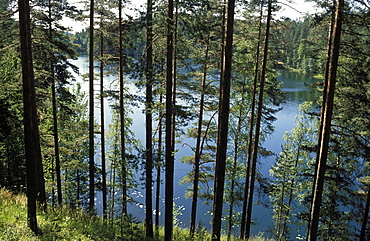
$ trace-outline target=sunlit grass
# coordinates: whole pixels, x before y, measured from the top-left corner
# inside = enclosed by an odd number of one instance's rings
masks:
[[[61,206],[53,209],[49,207],[48,212],[38,212],[38,225],[42,232],[41,236],[35,236],[31,230],[27,227],[27,199],[25,195],[15,195],[4,189],[0,189],[0,241],[24,241],[52,241],[56,240],[75,241],[89,241],[93,240],[106,241],[116,240],[139,241],[157,241],[164,239],[164,228],[160,227],[157,231],[154,230],[155,235],[154,239],[147,239],[145,236],[145,229],[144,224],[127,221],[123,222],[119,218],[112,223],[108,223],[102,217],[95,215],[90,215],[79,209],[75,209],[65,206]],[[189,229],[174,227],[173,232],[173,241],[190,241],[211,240],[209,232],[203,229],[197,230],[193,240],[189,234]],[[261,237],[257,237],[249,240],[254,241],[267,241]],[[220,240],[226,241],[228,237],[224,237]],[[232,237],[230,241],[240,240]]]

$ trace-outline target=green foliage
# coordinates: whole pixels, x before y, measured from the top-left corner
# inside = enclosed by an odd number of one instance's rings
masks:
[[[34,1],[32,12],[33,55],[37,90],[37,104],[41,138],[42,152],[44,160],[44,167],[48,184],[48,192],[52,189],[54,184],[52,182],[54,156],[52,103],[51,90],[51,82],[56,82],[58,120],[61,124],[60,129],[64,132],[67,120],[74,119],[74,115],[81,112],[80,108],[72,110],[78,100],[67,86],[72,79],[69,67],[76,71],[76,67],[70,64],[69,59],[77,57],[70,43],[69,35],[65,33],[65,28],[60,25],[63,16],[70,15],[76,10],[65,3],[54,1]],[[0,41],[0,84],[2,91],[0,98],[1,107],[0,116],[3,121],[0,126],[0,186],[5,186],[17,191],[24,191],[25,181],[25,171],[24,148],[22,115],[23,111],[22,98],[22,88],[20,75],[19,44],[18,26],[18,22],[12,17],[14,13],[13,1],[3,1],[0,10],[0,31],[3,37]],[[64,142],[64,136],[60,134],[61,138]]]
[[[285,143],[282,152],[278,155],[274,164],[270,169],[270,173],[273,179],[270,189],[270,196],[273,207],[273,216],[275,223],[273,232],[278,240],[290,240],[290,235],[294,225],[304,225],[296,220],[303,206],[307,208],[305,201],[312,184],[312,177],[314,159],[312,156],[312,150],[317,140],[316,132],[318,123],[306,114],[313,110],[312,103],[306,102],[300,106],[300,115],[296,117],[295,127],[284,135]]]
[[[114,218],[117,214],[122,204],[122,199],[121,195],[123,181],[125,181],[127,190],[136,190],[141,181],[136,179],[136,174],[141,170],[139,165],[141,157],[143,156],[142,152],[143,148],[140,140],[135,138],[135,134],[130,127],[132,124],[132,119],[126,115],[131,111],[126,104],[125,113],[126,117],[124,121],[125,123],[125,159],[123,163],[121,149],[121,137],[120,119],[118,103],[115,101],[113,104],[113,108],[111,112],[112,116],[112,121],[109,127],[107,135],[107,143],[109,147],[109,150],[107,154],[107,161],[109,166],[108,170],[110,194],[109,203],[110,209],[109,214],[111,218]],[[126,168],[126,180],[122,180],[122,168],[123,164]],[[127,202],[136,202],[133,197],[129,196]]]
[[[22,187],[25,183],[25,172],[23,164],[24,157],[23,142],[23,128],[22,123],[23,106],[21,101],[22,99],[22,92],[19,75],[16,73],[19,69],[20,63],[17,53],[9,51],[0,56],[1,65],[0,72],[0,79],[1,77],[0,87],[2,90],[0,94],[0,117],[1,121],[0,128],[0,186],[6,186],[15,190],[21,191]]]
[[[67,206],[63,206],[50,210],[46,213],[41,213],[38,217],[40,227],[42,231],[42,235],[36,236],[33,233],[27,226],[26,215],[27,211],[26,204],[26,197],[23,195],[15,195],[5,189],[0,189],[0,203],[1,207],[0,214],[0,240],[14,241],[18,240],[41,241],[64,240],[78,240],[82,241],[99,240],[125,240],[129,241],[142,240],[148,240],[156,241],[163,240],[164,234],[164,230],[162,226],[158,231],[157,236],[153,239],[147,239],[145,236],[145,229],[142,224],[138,224],[128,220],[124,221],[117,219],[112,223],[108,223],[99,216],[91,215],[85,213],[79,209],[74,209]],[[173,240],[178,241],[197,240],[201,241],[210,239],[210,234],[203,229],[197,230],[194,236],[194,239],[190,238],[188,229],[183,229],[176,227],[174,230]],[[251,241],[261,241],[268,240],[261,237],[251,238]],[[235,237],[230,240],[238,240]]]
[[[310,18],[305,18],[302,20],[293,20],[286,18],[280,23],[278,28],[274,29],[272,32],[279,36],[279,40],[274,47],[278,49],[279,61],[286,67],[300,70],[300,71],[314,75],[314,74],[323,73],[325,60],[325,50],[321,47],[326,45],[327,34],[328,30],[325,25],[318,25],[314,23],[314,19]]]
[[[25,178],[23,138],[23,114],[22,89],[20,71],[20,60],[18,50],[19,40],[16,38],[18,26],[16,21],[12,18],[13,14],[11,8],[13,5],[13,1],[2,1],[0,5],[0,33],[2,37],[0,40],[0,89],[2,90],[0,94],[0,117],[1,121],[0,126],[0,186],[5,186],[15,191],[24,191],[25,182]]]
[[[27,226],[26,216],[26,197],[23,195],[14,195],[2,188],[0,191],[1,196],[0,203],[2,207],[0,215],[0,240],[30,240],[34,241],[38,240],[42,241],[55,240],[79,240],[83,241],[94,240],[141,240],[143,235],[137,225],[128,223],[124,225],[128,227],[123,234],[118,226],[122,225],[118,221],[116,225],[107,224],[100,216],[90,215],[85,213],[79,209],[72,209],[67,206],[61,206],[46,213],[41,213],[38,217],[40,227],[42,231],[42,235],[36,237]]]
[[[367,67],[369,63],[369,51],[367,38],[370,24],[365,8],[348,3],[345,10],[338,71],[337,76],[333,115],[331,126],[331,141],[329,146],[322,202],[320,211],[319,238],[326,240],[352,240],[357,238],[359,234],[356,230],[364,218],[363,208],[366,201],[364,195],[358,195],[368,188],[358,180],[368,177],[369,135],[369,94],[369,71]],[[310,190],[312,181],[310,177],[314,171],[314,167],[307,164],[302,154],[316,151],[313,144],[305,143],[297,140],[314,140],[309,138],[299,138],[299,133],[309,133],[313,131],[308,129],[310,120],[305,117],[300,120],[290,134],[271,171],[276,179],[273,186],[271,196],[274,207],[275,231],[279,240],[289,239],[290,228],[298,222],[306,225],[306,216],[309,211],[310,195],[306,190]],[[323,72],[325,51],[319,47],[326,45],[328,28],[327,23],[330,19],[331,8],[325,5],[329,11],[325,14],[317,15],[315,19],[309,19],[314,25],[299,38],[294,38],[295,49],[284,62],[290,66],[308,72]],[[293,22],[289,20],[285,22],[297,30],[305,23]],[[293,37],[288,27],[283,35]],[[314,110],[304,114],[308,116],[318,111]],[[322,85],[317,85],[318,92],[322,92]],[[307,158],[311,159],[315,155],[309,154]]]

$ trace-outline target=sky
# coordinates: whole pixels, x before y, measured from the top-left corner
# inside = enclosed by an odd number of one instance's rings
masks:
[[[279,0],[280,4],[283,8],[276,15],[277,17],[284,16],[294,19],[304,16],[304,14],[313,13],[317,10],[314,8],[314,3],[310,2],[306,2],[305,0],[291,0],[291,3],[289,3],[289,0]],[[78,32],[87,27],[87,21],[84,23],[76,22],[68,18],[63,19],[63,24],[68,27],[72,28],[72,32]],[[145,6],[147,0],[133,0],[132,5],[136,7]],[[83,4],[77,2],[81,0],[69,0],[70,4],[75,6],[79,8],[83,8]],[[134,12],[126,11],[127,14]]]
[[[304,14],[311,14],[316,12],[317,10],[314,3],[312,2],[307,2],[304,0],[292,0],[292,4],[291,2],[290,4],[288,0],[280,0],[279,3],[280,1],[282,7],[281,11],[282,15],[288,17],[292,19],[296,19],[300,17],[304,16]]]

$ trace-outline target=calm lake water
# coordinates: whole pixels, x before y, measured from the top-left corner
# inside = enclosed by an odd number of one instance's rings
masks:
[[[263,145],[266,149],[276,154],[281,151],[281,147],[284,143],[282,138],[285,132],[291,130],[294,125],[295,117],[298,113],[298,106],[304,101],[309,101],[317,98],[317,93],[312,93],[306,85],[317,83],[319,80],[304,74],[283,70],[279,70],[279,80],[285,83],[283,89],[287,94],[287,98],[285,103],[280,107],[284,108],[276,114],[277,119],[274,123],[275,131]],[[176,146],[178,150],[175,156],[175,177],[174,198],[175,208],[179,210],[178,225],[184,227],[189,227],[191,206],[191,199],[186,199],[184,195],[189,185],[178,185],[179,181],[192,169],[192,165],[184,164],[179,161],[182,156],[189,156],[192,152],[189,147],[181,143]],[[255,205],[253,208],[253,219],[256,223],[251,230],[252,235],[265,232],[268,237],[267,231],[272,226],[271,210],[261,205]],[[135,133],[136,138],[140,139],[143,144],[145,144],[145,117],[143,113],[143,105],[132,109],[133,124],[131,128]],[[129,212],[135,216],[137,220],[141,221],[145,219],[144,204],[144,187],[139,187],[137,191],[132,191],[130,194],[138,203],[129,206]],[[211,216],[209,212],[212,206],[201,204],[203,202],[199,200],[197,222],[209,229],[210,227]],[[268,177],[270,166],[274,163],[275,157],[271,156],[259,160],[260,164],[259,169],[263,176]],[[71,62],[80,68],[80,74],[88,73],[88,64],[85,57],[80,58]],[[106,123],[106,130],[111,120],[111,115],[109,109],[109,102],[105,101],[106,113],[105,117]],[[131,93],[135,93],[144,96],[144,91],[140,92],[133,84],[127,83]],[[267,202],[268,197],[255,193],[255,201]],[[88,82],[83,83],[80,77],[77,77],[77,81],[82,83],[82,89],[88,94]],[[115,77],[105,77],[106,83],[114,83],[118,79]],[[95,110],[95,117],[100,123],[100,116],[99,109]],[[98,194],[96,207],[101,210],[100,198]],[[194,146],[195,140],[182,140],[187,142],[190,146]],[[164,212],[164,201],[161,202],[160,212]],[[161,196],[161,200],[164,200],[163,186],[162,184]],[[234,232],[238,233],[240,228],[235,228]],[[162,214],[159,221],[164,222]],[[111,85],[106,84],[105,88],[109,88]],[[152,193],[155,194],[155,186]],[[163,172],[162,177],[165,177]]]

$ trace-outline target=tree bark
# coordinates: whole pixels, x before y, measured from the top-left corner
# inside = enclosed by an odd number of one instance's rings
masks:
[[[256,124],[255,134],[254,136],[253,157],[251,167],[251,173],[249,190],[248,195],[248,204],[246,216],[246,223],[245,238],[248,239],[250,238],[250,233],[251,219],[254,189],[255,182],[256,168],[258,152],[259,140],[261,125],[262,114],[263,104],[263,99],[267,65],[268,48],[269,40],[270,25],[272,16],[272,4],[270,0],[268,2],[268,11],[266,23],[266,28],[264,46],[264,50],[261,71],[261,77],[259,93]]]
[[[335,12],[333,11],[329,28],[328,40],[327,45],[326,61],[325,66],[325,70],[323,84],[323,90],[322,103],[320,116],[320,120],[323,120],[325,111],[326,105],[325,106],[327,95],[327,91],[329,70],[331,61],[333,36],[334,26],[335,16]],[[318,139],[318,143],[316,152],[318,152],[319,146],[320,145],[322,136],[319,134]],[[323,122],[320,122],[319,132],[318,133],[322,133],[323,127]],[[317,164],[315,167],[314,177],[316,177],[317,173]],[[332,6],[334,10],[336,4],[334,0],[332,4]],[[316,160],[317,161],[318,161],[319,155],[317,155]]]
[[[240,239],[244,239],[245,235],[245,231],[246,217],[248,201],[249,182],[250,176],[251,162],[253,143],[253,138],[254,126],[256,99],[257,85],[259,69],[259,62],[261,39],[262,28],[263,6],[263,1],[260,7],[260,14],[258,34],[258,39],[256,51],[255,67],[254,74],[254,78],[252,95],[251,112],[248,140],[247,160],[246,163],[246,179],[244,187],[244,195],[242,207],[242,217],[241,222]]]
[[[33,232],[37,234],[39,231],[37,224],[36,207],[37,191],[38,187],[34,184],[37,176],[37,162],[41,162],[41,155],[39,135],[37,122],[36,99],[35,83],[33,66],[32,47],[30,28],[30,9],[28,0],[19,0],[18,4],[19,6],[19,18],[20,34],[21,54],[22,76],[23,91],[24,125],[24,135],[26,159],[27,185],[27,203],[28,225]]]
[[[107,192],[106,171],[106,166],[105,145],[105,121],[104,100],[104,64],[103,60],[104,54],[104,48],[103,27],[103,22],[102,24],[103,19],[101,19],[101,26],[100,47],[100,55],[101,59],[100,64],[100,98],[101,118],[100,122],[101,126],[101,154],[102,176],[102,194],[103,216],[105,220],[107,217]]]
[[[199,177],[200,168],[201,148],[202,126],[203,119],[204,105],[205,93],[206,89],[207,67],[209,47],[209,36],[208,36],[205,53],[205,58],[203,68],[203,74],[201,86],[201,91],[200,104],[198,122],[197,138],[196,143],[196,147],[194,161],[194,175],[193,186],[192,207],[191,211],[190,230],[190,236],[193,237],[194,235],[196,222],[197,204],[198,197]]]
[[[146,126],[146,166],[145,164],[146,171],[146,217],[145,221],[146,229],[146,237],[153,237],[153,232],[152,197],[152,183],[153,179],[152,175],[153,161],[152,132],[152,110],[153,106],[152,95],[153,71],[153,59],[152,36],[153,36],[152,29],[152,9],[153,5],[152,0],[147,0],[147,28],[146,63]]]
[[[168,20],[167,29],[168,33],[167,38],[167,53],[166,88],[166,119],[165,130],[166,134],[165,139],[165,146],[166,144],[165,155],[166,168],[165,175],[165,190],[166,188],[165,195],[165,241],[169,241],[172,240],[173,220],[173,204],[174,162],[174,157],[172,140],[172,124],[173,106],[172,99],[173,77],[172,73],[173,69],[173,25],[174,21],[173,14],[174,7],[173,4],[173,0],[168,0]]]
[[[238,161],[239,143],[239,137],[241,132],[242,118],[242,107],[240,107],[239,110],[239,114],[237,128],[234,139],[234,154],[231,179],[230,196],[229,210],[228,225],[227,240],[229,241],[231,237],[231,233],[233,224],[233,212],[235,200],[234,194],[235,196],[235,182],[236,170]],[[243,94],[241,101],[241,105],[245,105],[244,100],[244,96]]]
[[[52,98],[53,116],[53,120],[54,140],[55,160],[55,167],[57,187],[57,196],[58,204],[61,205],[62,203],[62,197],[61,176],[60,162],[59,145],[59,137],[58,128],[57,113],[56,92],[55,79],[56,78],[52,77],[52,87],[51,85],[52,91]]]
[[[225,51],[224,74],[221,82],[219,116],[218,132],[217,149],[216,158],[214,191],[212,225],[212,240],[220,240],[221,232],[223,198],[224,190],[225,172],[228,137],[229,106],[231,78],[232,58],[233,31],[234,23],[234,18],[235,0],[229,0],[228,3],[226,37]]]
[[[313,189],[313,197],[311,205],[308,228],[307,240],[311,241],[315,241],[317,237],[320,209],[324,184],[327,158],[330,139],[330,130],[333,111],[335,87],[340,47],[340,42],[342,27],[343,16],[344,0],[338,0],[337,3],[333,33],[332,50],[332,54],[330,57],[330,63],[328,75],[327,88],[323,118],[321,119],[322,127],[321,133],[319,133],[321,142],[317,144],[319,147],[317,152],[316,167],[316,173]]]
[[[158,147],[157,156],[158,154],[157,161],[157,168],[156,187],[156,204],[155,221],[155,225],[156,231],[158,234],[159,228],[159,221],[160,197],[161,179],[161,175],[162,155],[162,109],[160,109],[159,114],[159,118],[158,123],[159,121],[158,128]],[[160,96],[160,106],[162,106],[163,95],[161,93]]]
[[[53,56],[50,57],[52,58],[50,61],[51,80],[52,86],[51,85],[52,91],[52,98],[53,120],[54,141],[55,159],[55,170],[56,174],[57,192],[57,196],[58,204],[61,205],[62,203],[62,198],[61,175],[60,164],[59,143],[58,122],[57,117],[58,119],[57,110],[56,87],[56,83],[54,72],[54,63]],[[53,43],[52,20],[52,7],[51,0],[49,0],[48,4],[49,18],[49,39],[50,43]]]
[[[94,179],[95,173],[94,148],[94,55],[94,0],[90,0],[90,28],[89,59],[89,92],[90,90],[89,99],[89,211],[92,212],[94,208],[94,200],[95,196],[94,187],[95,177]]]
[[[119,10],[119,76],[120,90],[119,88],[120,94],[119,98],[120,100],[120,127],[121,149],[121,161],[122,195],[122,201],[123,205],[122,210],[122,215],[124,218],[127,214],[127,179],[126,181],[127,175],[126,165],[125,130],[125,123],[124,100],[124,90],[123,67],[123,42],[122,44],[123,39],[122,34],[123,36],[123,32],[122,9],[122,0],[119,0],[118,6]]]

